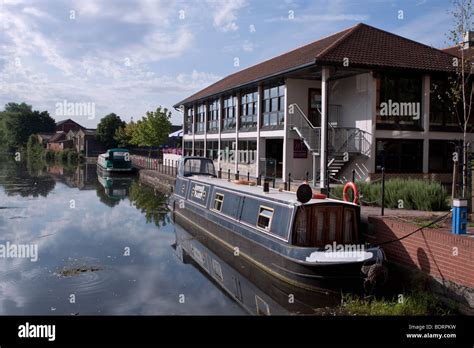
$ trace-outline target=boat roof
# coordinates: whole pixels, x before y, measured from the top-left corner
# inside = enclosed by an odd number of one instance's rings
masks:
[[[327,203],[334,203],[354,205],[353,203],[329,198],[323,199],[312,199],[304,204],[303,204],[297,200],[296,192],[285,191],[277,189],[270,188],[268,193],[263,192],[262,186],[254,186],[242,184],[238,184],[232,181],[228,181],[225,179],[221,179],[210,177],[196,175],[185,178],[201,182],[207,184],[213,185],[227,189],[237,191],[266,199],[270,199],[288,204],[299,205],[307,205]]]
[[[128,152],[129,150],[125,148],[111,148],[113,149],[108,149],[107,152]]]

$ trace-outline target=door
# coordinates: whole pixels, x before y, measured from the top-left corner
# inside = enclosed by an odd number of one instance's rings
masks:
[[[308,117],[313,126],[318,127],[322,126],[321,125],[321,100],[322,102],[321,93],[321,89],[311,88],[310,87],[308,94],[308,99],[309,103],[308,108]]]
[[[283,154],[283,139],[268,139],[266,140],[265,149],[265,156],[267,160],[271,159],[275,160],[276,164],[276,177],[281,178],[282,176]]]

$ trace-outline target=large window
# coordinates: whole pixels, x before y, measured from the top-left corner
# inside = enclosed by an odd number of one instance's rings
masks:
[[[195,156],[199,156],[203,157],[205,156],[204,149],[204,141],[195,141],[194,146],[194,154]]]
[[[462,132],[463,116],[462,102],[461,101],[456,109],[449,95],[449,91],[451,87],[451,82],[450,78],[444,77],[431,77],[430,96],[430,131]],[[474,119],[470,116],[469,121],[468,132],[472,132]]]
[[[254,140],[240,140],[238,143],[238,162],[244,164],[252,164],[256,162],[257,144],[258,143]]]
[[[421,76],[404,76],[388,74],[382,74],[377,80],[377,129],[391,129],[422,130],[422,80]]]
[[[255,92],[247,93],[242,95],[241,99],[240,128],[246,129],[253,128],[257,128],[257,121],[258,109],[257,111],[258,103],[258,93],[256,90]]]
[[[234,140],[223,140],[225,141],[221,141],[221,148],[220,157],[221,161],[228,163],[232,163],[235,162],[236,150],[236,141]]]
[[[284,121],[284,104],[285,88],[284,84],[279,86],[264,88],[263,103],[263,121],[262,126],[276,126],[283,125]]]
[[[193,155],[192,150],[192,141],[185,141],[184,144],[184,156],[191,156]]]
[[[208,116],[208,131],[211,132],[217,132],[219,128],[218,119],[219,121],[219,109],[220,105],[218,99],[213,100],[209,105]]]
[[[200,104],[197,109],[196,120],[196,132],[199,133],[203,133],[205,129],[205,111],[206,105],[204,104]]]
[[[376,163],[377,171],[380,171],[381,166],[384,166],[387,173],[421,173],[423,165],[423,140],[412,140],[390,139],[377,139],[376,146]]]
[[[213,160],[217,160],[218,158],[218,141],[207,141],[206,146],[206,150],[207,154],[206,157],[211,159]]]
[[[194,109],[193,107],[189,107],[186,112],[185,124],[186,128],[186,133],[188,134],[192,134],[193,132],[193,123]]]
[[[235,129],[236,125],[236,114],[237,98],[233,96],[230,97],[224,100],[223,111],[223,129],[226,130],[230,130]]]
[[[456,143],[452,140],[429,140],[429,172],[438,173],[451,173],[453,170],[453,154],[456,150]]]

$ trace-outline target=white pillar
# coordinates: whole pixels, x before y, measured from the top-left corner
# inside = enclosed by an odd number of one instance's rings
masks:
[[[423,88],[422,111],[422,120],[421,120],[423,128],[423,173],[429,173],[429,141],[430,109],[430,75],[423,75]]]
[[[221,166],[221,140],[222,122],[222,113],[223,101],[223,97],[221,96],[218,101],[218,170],[220,170]]]
[[[286,83],[285,81],[284,90],[284,129],[283,148],[282,179],[285,183],[289,170],[288,166],[290,161],[289,162],[288,157],[291,152],[287,147],[290,145],[289,142],[288,135],[289,137],[288,130],[288,108],[287,87]]]
[[[257,101],[257,144],[256,165],[256,175],[257,179],[260,173],[260,159],[261,155],[260,136],[260,132],[262,115],[263,97],[263,87],[261,84],[258,86]]]
[[[235,168],[235,172],[237,172],[239,164],[238,162],[239,158],[238,141],[238,137],[240,118],[240,102],[241,96],[240,92],[236,94],[235,116],[236,118],[235,140],[236,142]]]
[[[195,121],[196,111],[196,107],[193,103],[192,108],[192,155],[195,156]]]
[[[329,68],[323,66],[322,70],[321,87],[321,96],[322,100],[321,105],[321,132],[320,155],[320,188],[325,188],[326,175],[327,171],[327,157],[326,146],[328,139],[327,140],[328,122],[328,114],[327,116],[328,106],[327,104],[328,90]]]
[[[207,101],[203,103],[204,111],[204,157],[207,157],[207,134],[208,116],[208,103]]]

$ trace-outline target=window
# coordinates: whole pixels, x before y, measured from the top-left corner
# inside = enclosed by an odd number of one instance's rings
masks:
[[[214,205],[214,209],[220,212],[221,210],[222,212],[222,208],[224,197],[224,195],[220,193],[216,193],[215,196]]]
[[[228,130],[235,129],[236,125],[236,114],[237,98],[233,96],[230,97],[224,100],[223,111],[223,128],[224,130]]]
[[[448,93],[452,86],[452,77],[431,77],[430,96],[430,130],[435,131],[462,132],[463,116],[462,102],[460,102],[457,108],[454,106],[453,102]],[[474,122],[472,117],[469,117],[468,132],[472,131]]]
[[[240,128],[246,129],[247,128],[253,128],[257,127],[257,121],[258,109],[257,111],[258,103],[258,93],[256,90],[255,92],[247,93],[242,95],[241,100],[240,126]]]
[[[271,87],[264,89],[263,104],[263,122],[262,126],[274,126],[283,125],[284,121],[284,106],[285,86],[283,85],[279,85],[281,86]]]
[[[403,76],[388,74],[382,74],[377,80],[377,129],[395,129],[422,130],[422,110],[421,106],[422,96],[422,79],[420,75],[409,76],[411,75]]]
[[[377,139],[376,146],[376,163],[377,171],[380,171],[379,167],[384,166],[387,173],[422,173],[423,153],[423,140],[411,140],[389,139]]]
[[[205,111],[206,105],[204,104],[200,104],[197,109],[196,120],[196,132],[199,133],[203,133],[205,129]]]
[[[453,154],[456,150],[456,144],[454,140],[429,140],[429,173],[452,173],[453,169]],[[462,148],[462,142],[458,145],[460,146],[459,151],[461,154]]]
[[[257,142],[252,140],[253,141],[239,141],[238,144],[238,163],[245,164],[250,164],[255,163],[256,159]]]
[[[208,131],[213,132],[217,132],[219,128],[218,122],[219,118],[219,109],[220,105],[218,99],[216,99],[209,104],[208,119]]]
[[[264,207],[260,207],[259,212],[257,223],[257,226],[261,228],[266,230],[270,230],[271,223],[273,215],[274,210],[272,208]]]
[[[192,141],[185,141],[184,144],[184,156],[192,156]]]
[[[231,163],[235,162],[235,153],[237,149],[236,146],[236,141],[232,141],[226,140],[225,141],[221,141],[221,145],[220,160],[223,162],[227,163]]]
[[[204,149],[204,141],[195,141],[194,148],[194,156],[199,156],[203,157],[205,156]]]
[[[209,158],[213,160],[217,160],[218,158],[218,141],[207,141],[206,146],[207,158]]]
[[[186,133],[188,134],[192,134],[193,132],[193,128],[192,130],[193,125],[193,121],[194,111],[193,107],[191,107],[187,109],[186,114]]]

